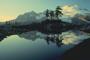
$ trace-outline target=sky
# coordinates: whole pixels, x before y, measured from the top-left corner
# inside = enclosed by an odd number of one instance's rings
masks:
[[[33,10],[37,12],[41,12],[48,8],[51,9],[55,9],[56,6],[61,5],[59,6],[70,5],[76,5],[81,8],[85,8],[90,9],[89,7],[90,3],[89,5],[90,0],[0,0],[0,22],[10,20],[16,18],[17,16],[26,12],[32,11]]]

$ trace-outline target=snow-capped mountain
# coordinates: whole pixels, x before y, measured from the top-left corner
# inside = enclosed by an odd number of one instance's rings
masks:
[[[83,14],[85,15],[79,14],[77,14],[71,19],[73,24],[81,25],[90,23],[90,18],[87,16],[90,16],[90,15]]]
[[[40,13],[37,13],[33,11],[29,12],[28,12],[18,16],[17,18],[9,22],[12,24],[19,25],[27,25],[28,24],[42,22],[40,21],[46,20],[45,12],[46,13],[45,11]],[[59,18],[62,20],[62,21],[71,23],[80,25],[81,24],[85,24],[90,22],[90,18],[88,17],[90,17],[90,13],[88,13],[83,15],[81,14],[77,14],[73,17],[70,17],[68,18],[64,16]],[[66,18],[63,18],[64,17]]]
[[[9,22],[12,24],[23,25],[31,24],[32,23],[36,23],[37,21],[37,23],[42,21],[46,19],[46,18],[44,13],[37,13],[33,11],[32,12],[28,12],[18,16],[17,18]]]

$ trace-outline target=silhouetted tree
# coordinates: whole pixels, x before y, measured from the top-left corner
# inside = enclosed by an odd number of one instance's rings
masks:
[[[47,8],[46,12],[46,16],[48,19],[49,15],[49,10]]]
[[[63,14],[61,10],[63,10],[59,7],[61,6],[57,6],[55,16],[56,14],[56,18],[59,19],[58,15],[59,17],[59,15],[62,16]]]
[[[50,16],[52,21],[54,16],[54,11],[50,11]]]

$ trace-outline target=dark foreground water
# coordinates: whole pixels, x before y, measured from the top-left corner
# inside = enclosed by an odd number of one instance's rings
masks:
[[[90,37],[85,35],[87,34],[80,35],[77,35],[72,32],[68,32],[61,34],[65,36],[63,38],[65,39],[63,41],[64,45],[60,47],[59,47],[54,43],[50,42],[50,44],[48,45],[45,39],[41,38],[38,38],[38,37],[34,40],[30,39],[29,36],[26,32],[26,34],[25,36],[25,34],[21,35],[17,36],[19,35],[13,35],[6,38],[1,42],[0,43],[0,60],[49,60],[57,57],[61,55],[66,51],[68,50],[82,41],[83,41],[83,40],[86,36],[86,38]],[[28,35],[28,37],[26,36],[27,35]],[[70,38],[67,38],[68,37]]]

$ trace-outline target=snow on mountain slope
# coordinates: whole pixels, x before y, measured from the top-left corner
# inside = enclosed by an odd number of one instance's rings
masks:
[[[23,25],[25,25],[33,23],[37,23],[42,21],[46,19],[45,14],[43,13],[37,13],[33,11],[32,12],[28,12],[18,16],[17,18],[9,22],[12,24]]]

